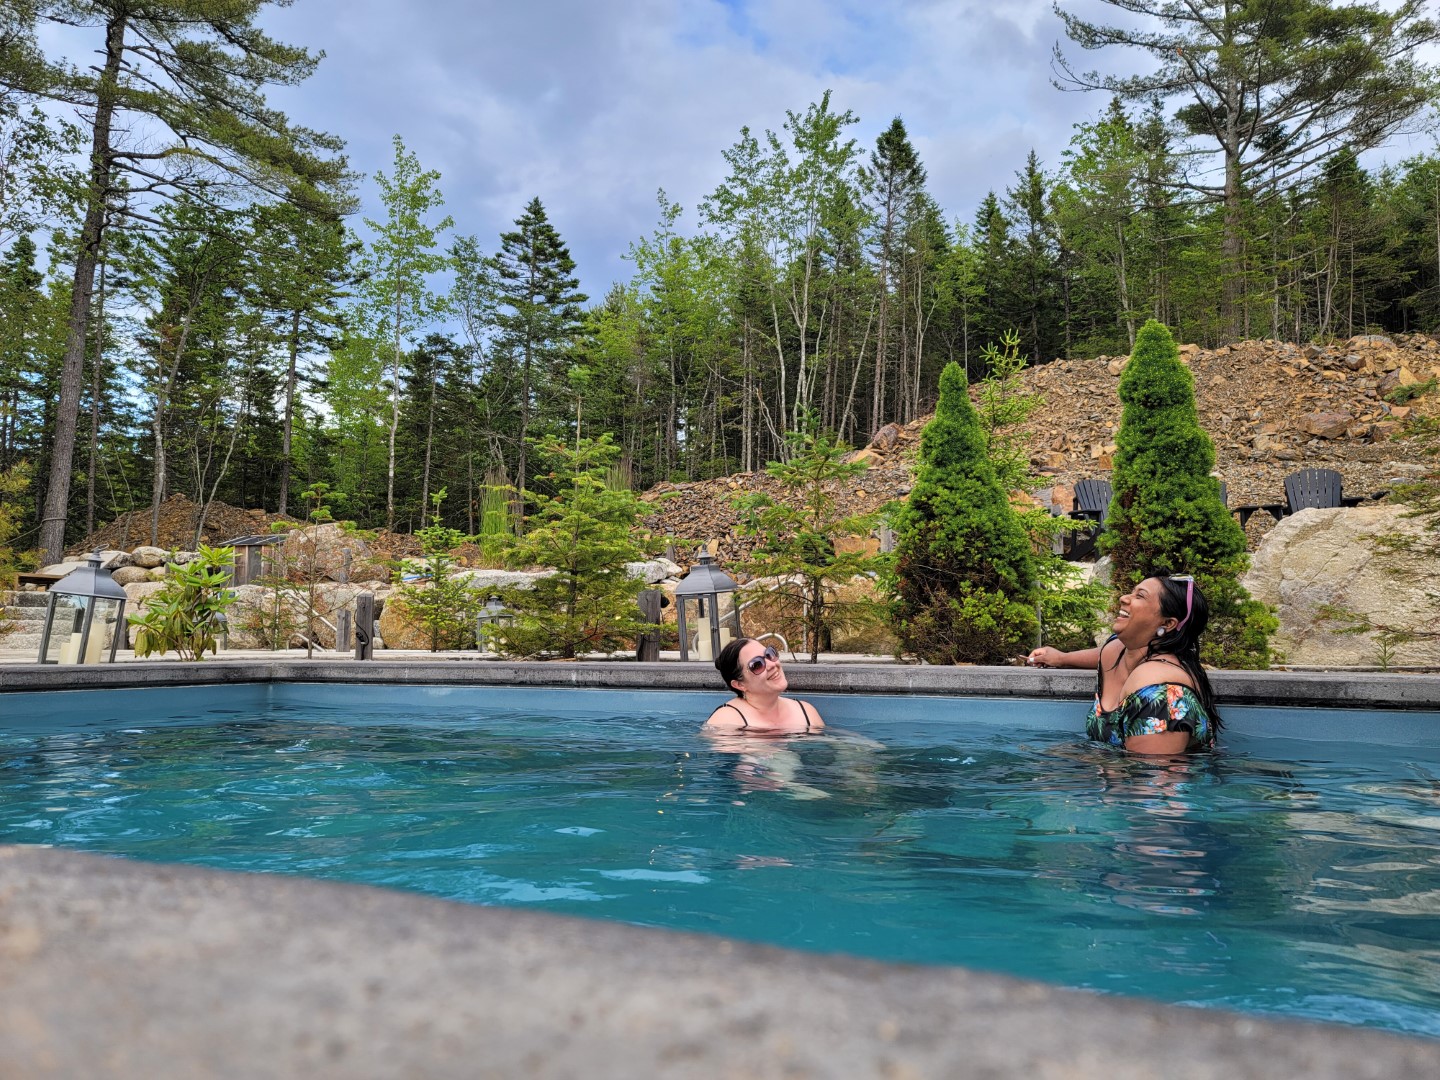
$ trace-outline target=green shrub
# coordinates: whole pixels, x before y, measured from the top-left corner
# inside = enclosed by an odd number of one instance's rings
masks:
[[[833,590],[861,575],[881,573],[890,559],[860,551],[838,552],[835,539],[867,537],[879,518],[878,513],[847,515],[840,510],[836,493],[854,487],[869,465],[863,461],[845,461],[849,449],[821,430],[812,414],[801,431],[786,434],[791,453],[788,461],[767,463],[766,474],[783,483],[789,495],[781,502],[759,492],[737,495],[734,501],[741,514],[739,533],[759,540],[741,568],[754,578],[764,579],[767,595],[777,598],[779,614],[795,616],[803,625],[812,663],[823,648],[828,650],[834,632],[871,626],[883,619],[883,605],[872,599],[837,601]]]
[[[942,372],[936,415],[923,431],[914,489],[895,515],[896,559],[890,587],[893,594],[896,629],[904,650],[932,663],[1000,662],[1029,647],[1035,630],[1036,573],[1031,541],[987,453],[987,435],[968,395],[965,374],[953,361]]]
[[[421,544],[423,563],[402,560],[402,572],[423,575],[423,579],[398,585],[394,599],[409,616],[417,620],[428,634],[430,651],[465,648],[474,643],[477,620],[486,599],[464,579],[450,576],[457,563],[452,554],[453,550],[471,539],[460,531],[443,525],[439,511],[447,493],[443,487],[431,497],[434,507],[431,524],[418,530],[415,535]]]
[[[1152,319],[1141,330],[1118,387],[1123,408],[1112,479],[1113,497],[1100,547],[1114,559],[1113,583],[1122,590],[1159,571],[1192,573],[1211,604],[1211,623],[1202,647],[1202,659],[1217,666],[1264,668],[1270,666],[1269,639],[1279,624],[1267,607],[1252,599],[1237,580],[1248,566],[1245,534],[1221,502],[1213,444],[1198,422],[1192,373],[1181,363],[1169,329]]]
[[[182,660],[201,660],[205,653],[216,651],[223,614],[236,598],[229,587],[235,550],[230,547],[213,548],[202,545],[191,562],[181,565],[171,564],[162,588],[148,598],[144,613],[130,615],[127,620],[134,630],[134,651],[139,658],[170,651],[177,652]]]
[[[639,517],[647,507],[633,491],[607,485],[610,466],[620,453],[607,433],[596,439],[577,439],[574,447],[551,437],[539,443],[538,450],[556,466],[549,476],[555,494],[529,491],[538,508],[527,518],[523,534],[503,542],[507,564],[516,568],[553,568],[554,573],[536,580],[531,588],[506,590],[502,598],[514,617],[514,625],[494,628],[494,644],[498,652],[511,656],[575,658],[580,652],[611,652],[628,645],[650,625],[640,622],[636,597],[643,583],[628,573],[625,564],[642,560],[646,553],[637,538]]]

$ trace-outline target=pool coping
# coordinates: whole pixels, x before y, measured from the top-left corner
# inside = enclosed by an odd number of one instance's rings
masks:
[[[175,1078],[477,1076],[624,1078],[639,1076],[854,1077],[1021,1076],[1078,1080],[1243,1080],[1295,1075],[1317,1080],[1402,1080],[1440,1075],[1440,1042],[1371,1030],[1187,1008],[1068,989],[954,967],[927,967],[796,952],[721,938],[512,909],[481,907],[364,886],[144,862],[29,846],[0,847],[0,961],[0,1073],[10,1080],[58,1076]]]
[[[722,691],[711,664],[619,661],[536,662],[477,659],[355,661],[350,659],[277,657],[272,659],[238,658],[194,662],[160,661],[88,666],[13,664],[0,667],[0,693],[276,682],[551,687],[606,689]],[[1015,667],[789,663],[785,668],[794,692],[1087,699],[1093,693],[1094,673],[1077,670],[1039,670]],[[1210,677],[1222,704],[1428,711],[1440,710],[1440,673],[1214,671]]]

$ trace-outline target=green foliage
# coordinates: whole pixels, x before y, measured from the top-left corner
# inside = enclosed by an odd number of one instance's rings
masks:
[[[1083,573],[1077,565],[1052,554],[1037,556],[1037,573],[1042,643],[1068,652],[1092,648],[1103,625],[1103,616],[1112,606],[1112,594],[1108,587],[1094,580],[1082,581]]]
[[[1435,391],[1440,381],[1433,377],[1422,382],[1400,386],[1385,395],[1385,400],[1395,405],[1403,405],[1417,398]]]
[[[12,500],[28,488],[31,472],[28,463],[20,462],[0,472],[0,591],[14,588],[21,561],[20,556],[12,549],[11,544],[18,532],[21,506]],[[9,623],[0,609],[0,637],[10,628]]]
[[[778,501],[760,491],[739,495],[733,499],[740,513],[739,534],[759,540],[741,569],[758,580],[763,594],[780,598],[782,613],[788,608],[801,620],[813,663],[837,630],[874,624],[883,617],[883,604],[870,598],[839,600],[833,591],[860,575],[876,575],[886,567],[889,557],[837,551],[836,540],[868,537],[880,514],[846,515],[839,509],[836,492],[853,487],[869,465],[864,461],[846,461],[848,448],[821,430],[812,413],[801,432],[791,433],[789,459],[767,464],[766,473],[783,484],[787,495]]]
[[[531,493],[538,506],[526,519],[525,533],[505,544],[507,563],[514,568],[553,568],[554,573],[536,580],[532,588],[507,590],[502,599],[514,615],[514,626],[495,628],[495,647],[505,655],[524,657],[554,656],[569,659],[583,652],[610,652],[623,647],[647,626],[640,621],[636,597],[643,583],[628,573],[625,564],[643,559],[646,554],[636,539],[638,522],[646,506],[633,491],[608,487],[605,476],[619,452],[608,433],[596,439],[580,438],[573,446],[552,437],[541,442],[536,450],[555,466],[548,475],[554,494]]]
[[[452,553],[458,547],[470,540],[465,534],[442,523],[440,510],[447,493],[443,488],[432,496],[433,510],[430,524],[415,533],[421,544],[423,562],[402,561],[402,571],[422,576],[421,580],[401,583],[397,588],[394,600],[424,627],[428,635],[430,651],[465,648],[473,643],[477,618],[486,599],[464,579],[451,576],[457,565]]]
[[[1112,480],[1113,498],[1100,547],[1114,559],[1113,582],[1122,590],[1159,571],[1191,572],[1210,600],[1212,619],[1201,653],[1208,662],[1225,666],[1268,667],[1268,637],[1278,624],[1262,605],[1251,599],[1237,581],[1248,565],[1245,536],[1220,499],[1213,444],[1198,423],[1191,372],[1180,362],[1177,348],[1167,328],[1152,319],[1139,331],[1134,352],[1120,379],[1119,393],[1123,406]]]
[[[202,660],[205,653],[216,651],[220,618],[236,599],[228,586],[233,565],[234,549],[229,547],[214,548],[202,545],[191,562],[181,565],[171,564],[162,588],[148,598],[144,613],[128,615],[128,621],[134,629],[134,651],[139,658],[174,650],[182,660]]]
[[[1035,627],[1036,574],[1030,540],[988,456],[986,433],[968,395],[965,376],[959,365],[951,363],[942,374],[940,398],[934,419],[924,428],[914,489],[895,517],[897,555],[892,586],[896,627],[904,649],[931,663],[998,662],[1011,657],[1032,639]]]

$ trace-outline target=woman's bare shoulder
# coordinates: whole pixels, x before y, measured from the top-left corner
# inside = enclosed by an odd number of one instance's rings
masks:
[[[737,706],[730,702],[726,702],[717,707],[705,722],[704,727],[713,730],[739,730],[744,728],[747,722],[743,714]]]
[[[1136,666],[1127,679],[1123,691],[1127,695],[1145,687],[1154,685],[1175,684],[1195,689],[1192,677],[1179,663],[1158,659],[1149,659]]]

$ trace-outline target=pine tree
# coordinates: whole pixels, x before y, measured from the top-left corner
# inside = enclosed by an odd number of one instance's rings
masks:
[[[786,436],[792,447],[787,461],[768,463],[765,473],[785,486],[788,495],[779,501],[762,492],[743,493],[734,500],[741,517],[740,535],[759,538],[743,568],[752,578],[767,579],[767,595],[777,595],[786,614],[794,615],[803,626],[812,664],[829,644],[835,629],[868,624],[878,617],[877,605],[869,600],[840,601],[834,591],[861,575],[879,572],[888,559],[854,550],[837,550],[836,539],[868,536],[879,514],[850,515],[841,510],[836,493],[854,487],[869,465],[865,461],[848,461],[848,448],[820,430],[812,413],[803,430]]]
[[[535,401],[545,396],[553,379],[563,370],[562,359],[581,331],[582,306],[588,298],[578,290],[575,263],[557,230],[550,222],[540,198],[533,198],[515,223],[516,229],[501,235],[501,249],[494,261],[498,278],[498,300],[502,309],[495,319],[501,331],[499,347],[511,351],[520,371],[516,480],[523,503],[527,484],[530,429]]]
[[[647,625],[640,622],[636,598],[643,582],[628,573],[626,564],[646,557],[636,538],[638,518],[645,506],[633,491],[608,484],[609,470],[619,453],[608,433],[596,439],[579,439],[573,447],[550,437],[538,446],[539,453],[556,465],[547,478],[554,486],[554,495],[532,492],[538,508],[527,519],[524,534],[505,543],[505,560],[514,568],[552,568],[554,573],[538,578],[531,588],[510,590],[502,597],[515,618],[514,625],[495,628],[496,649],[507,655],[523,657],[550,656],[572,659],[582,652],[613,651],[624,646]]]
[[[1244,262],[1246,216],[1253,200],[1283,189],[1343,148],[1358,152],[1378,146],[1408,126],[1433,98],[1434,66],[1424,63],[1425,47],[1440,39],[1440,25],[1427,17],[1425,0],[1404,0],[1387,10],[1374,3],[1337,3],[1333,0],[1102,0],[1122,12],[1123,25],[1104,25],[1058,3],[1053,6],[1071,39],[1086,51],[1118,46],[1148,54],[1157,64],[1152,72],[1125,76],[1075,72],[1057,46],[1055,55],[1063,87],[1107,90],[1125,99],[1179,101],[1173,121],[1193,152],[1217,154],[1220,160],[1209,178],[1197,167],[1184,179],[1185,188],[1222,206],[1223,330],[1230,338],[1241,334],[1247,313]]]
[[[256,26],[262,0],[231,0],[222,4],[198,4],[190,0],[39,0],[9,12],[0,49],[0,85],[87,113],[91,143],[80,210],[83,219],[75,249],[70,314],[40,537],[44,562],[58,561],[64,543],[91,303],[104,233],[116,215],[150,216],[119,198],[127,185],[163,196],[202,190],[216,174],[312,209],[336,210],[346,172],[337,139],[292,125],[263,99],[266,85],[298,83],[312,71],[317,60],[304,51],[273,40]],[[67,34],[91,32],[98,38],[99,59],[92,68],[45,56],[40,43],[56,39],[39,33],[39,27],[66,26]]]
[[[1237,580],[1248,565],[1244,532],[1223,506],[1214,470],[1215,447],[1198,423],[1192,374],[1181,362],[1169,329],[1151,319],[1141,330],[1118,387],[1123,409],[1112,480],[1113,498],[1100,547],[1114,559],[1113,582],[1122,590],[1159,571],[1192,573],[1208,597],[1212,613],[1211,629],[1204,646],[1206,661],[1229,666],[1268,666],[1268,637],[1277,625],[1264,606],[1251,599]]]
[[[905,650],[930,663],[994,663],[1008,659],[1027,644],[1035,629],[1035,569],[1029,538],[986,452],[986,434],[968,394],[966,377],[958,364],[952,362],[942,371],[936,415],[923,431],[914,488],[895,518],[897,540],[894,582],[896,629]]]

